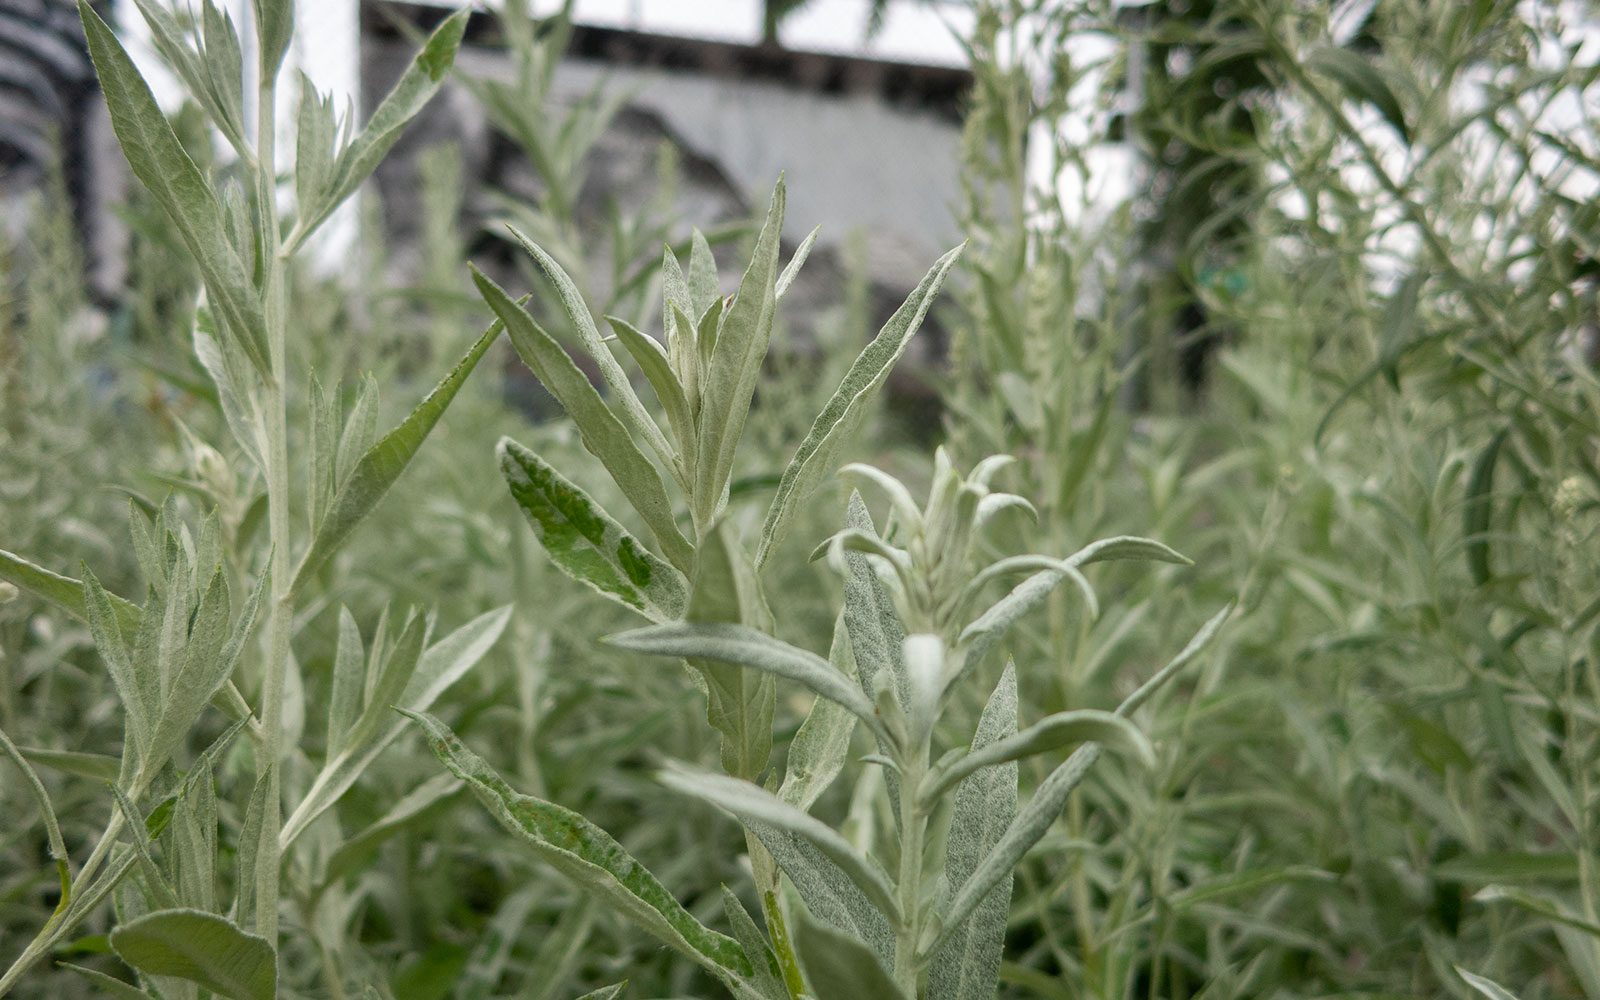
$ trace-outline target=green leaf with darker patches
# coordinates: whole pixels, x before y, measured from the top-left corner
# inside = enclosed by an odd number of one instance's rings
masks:
[[[678,951],[690,957],[726,983],[744,985],[754,972],[742,948],[735,940],[706,928],[682,907],[666,888],[611,836],[579,814],[554,803],[516,792],[484,761],[469,750],[438,720],[424,713],[403,712],[425,730],[430,747],[447,769],[465,782],[501,824],[543,860],[583,890]]]
[[[585,446],[603,465],[654,535],[668,561],[683,572],[691,571],[694,561],[694,550],[677,525],[669,496],[659,472],[633,440],[624,424],[612,413],[589,380],[555,339],[497,284],[474,268],[473,277],[484,299],[506,325],[508,335],[519,355],[573,420]]]
[[[498,446],[500,464],[511,493],[527,517],[551,561],[567,575],[658,623],[681,618],[688,601],[688,584],[680,572],[648,550],[584,492],[529,449],[506,437]]]

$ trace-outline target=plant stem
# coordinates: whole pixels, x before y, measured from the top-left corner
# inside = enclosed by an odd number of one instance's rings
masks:
[[[907,998],[917,997],[918,974],[917,949],[922,929],[920,904],[924,846],[928,817],[917,801],[916,791],[922,784],[929,767],[930,749],[925,738],[912,760],[902,762],[899,801],[901,819],[900,832],[898,892],[901,919],[897,931],[893,975]]]
[[[276,204],[275,146],[275,78],[265,75],[258,88],[256,191],[259,229],[266,272],[262,293],[271,371],[264,393],[265,454],[272,583],[267,653],[264,669],[261,711],[263,739],[257,758],[257,776],[267,782],[261,837],[256,850],[255,931],[276,946],[281,858],[279,840],[282,818],[278,762],[283,754],[282,702],[292,623],[288,456],[287,452],[286,339],[284,316],[285,263],[280,259],[280,237]]]

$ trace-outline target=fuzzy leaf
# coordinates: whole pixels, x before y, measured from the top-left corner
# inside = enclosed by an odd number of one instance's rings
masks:
[[[462,359],[404,420],[365,452],[335,496],[321,526],[296,571],[289,593],[298,593],[311,576],[344,542],[350,533],[375,507],[411,461],[462,385],[499,334],[504,325],[497,321],[476,341]]]
[[[579,487],[568,480],[531,450],[506,437],[502,439],[497,449],[502,470],[512,495],[529,521],[551,561],[567,575],[658,623],[681,618],[688,601],[688,586],[681,573],[646,548]]]
[[[641,332],[623,319],[609,315],[604,317],[615,332],[619,340],[638,364],[653,388],[666,413],[674,439],[691,455],[695,444],[695,430],[693,410],[684,387],[680,384],[665,349],[652,338]],[[686,464],[684,471],[692,475],[692,465]],[[680,452],[680,460],[689,457]]]
[[[842,614],[858,673],[859,685],[869,696],[874,689],[880,672],[887,671],[893,680],[893,690],[902,706],[908,697],[903,654],[904,631],[891,596],[872,568],[867,556],[859,552],[845,552],[844,559],[848,573],[844,578],[844,602]],[[866,505],[859,492],[852,491],[847,506],[847,528],[875,538],[877,533]]]
[[[661,883],[608,834],[577,813],[535,797],[516,793],[487,763],[462,745],[459,739],[438,720],[425,714],[404,712],[424,729],[431,749],[450,772],[463,779],[498,821],[537,855],[583,890],[725,980],[742,980],[753,974],[748,959],[736,941],[704,927],[673,898]]]
[[[510,339],[520,356],[571,417],[587,449],[599,459],[656,538],[669,562],[686,574],[692,570],[694,549],[676,525],[671,502],[659,473],[565,351],[520,305],[490,279],[474,269],[473,277],[482,296],[505,325]]]
[[[1096,710],[1075,710],[1050,715],[1021,732],[1015,733],[981,748],[975,742],[971,752],[958,760],[943,774],[938,777],[926,794],[931,800],[979,769],[1029,757],[1075,743],[1093,742],[1134,755],[1146,768],[1155,766],[1154,751],[1148,739],[1133,723],[1114,713]]]
[[[992,1000],[997,990],[1004,935],[1012,887],[1010,872],[998,881],[965,921],[952,928],[944,946],[933,955],[928,974],[927,1000]],[[1018,811],[1018,766],[1013,760],[969,776],[956,791],[946,851],[946,905],[954,893],[954,888],[966,883]],[[980,717],[972,744],[973,757],[1002,744],[1016,734],[1018,703],[1015,666],[1009,663]]]
[[[899,911],[894,890],[885,874],[869,859],[860,854],[840,835],[822,822],[784,802],[768,791],[748,780],[697,770],[678,764],[669,764],[668,769],[659,773],[658,778],[669,787],[717,806],[744,822],[773,828],[804,838],[850,878],[881,912],[893,919]],[[773,856],[782,864],[783,860],[775,851]]]
[[[270,378],[265,322],[258,295],[242,262],[225,235],[220,206],[209,185],[178,140],[150,90],[119,41],[86,0],[78,0],[79,11],[115,133],[132,170],[174,222],[198,269],[229,336],[236,338],[262,377]]]
[[[818,697],[792,740],[787,755],[784,780],[777,794],[780,799],[804,811],[808,810],[839,774],[848,760],[851,740],[857,720],[851,712],[832,700]],[[856,666],[842,613],[835,624],[829,661],[843,677],[855,680]]]
[[[156,1000],[158,999],[128,983],[95,970],[61,961],[60,966],[86,979],[116,1000]]]
[[[590,312],[575,284],[565,270],[549,254],[514,227],[508,227],[513,235],[544,271],[556,288],[563,307],[586,349],[598,366],[602,376],[634,432],[644,437],[664,464],[671,465],[676,453],[662,434],[660,429],[644,408],[624,371],[600,336]]]
[[[1353,98],[1370,102],[1399,134],[1402,140],[1409,145],[1411,136],[1402,108],[1394,93],[1377,69],[1366,57],[1352,50],[1331,46],[1323,46],[1310,51],[1305,60],[1308,67],[1333,79]]]
[[[709,524],[719,513],[759,372],[769,347],[776,307],[775,287],[779,247],[785,204],[785,187],[779,179],[751,263],[744,276],[731,309],[727,312],[703,375],[696,453],[697,459],[692,494],[696,523]],[[705,358],[706,343],[701,342],[701,358]],[[691,289],[696,277],[691,263]]]
[[[687,288],[690,296],[689,301],[682,303],[695,319],[702,316],[721,298],[717,265],[706,237],[697,229],[693,229],[691,237],[690,264],[687,279]]]
[[[775,288],[776,299],[781,300],[803,266],[813,248],[822,227],[818,225],[805,237],[776,281]]]
[[[263,938],[247,934],[223,917],[195,910],[169,909],[148,914],[112,931],[108,941],[121,959],[147,975],[180,977],[233,1000],[275,1000],[277,979],[274,948]]]
[[[467,24],[470,8],[463,8],[450,16],[436,28],[366,124],[336,159],[329,193],[316,207],[301,205],[303,216],[295,226],[301,239],[313,230],[368,177],[398,139],[407,124],[432,99],[452,65]],[[282,4],[289,0],[271,0]]]
[[[280,837],[280,850],[286,850],[306,827],[350,788],[372,760],[400,734],[406,723],[387,714],[392,706],[414,712],[424,711],[488,652],[509,622],[511,609],[509,605],[474,618],[422,653],[398,697],[388,694],[396,685],[381,681],[348,737],[342,740],[342,749],[327,761],[301,802],[283,825]]]
[[[796,951],[810,988],[817,1000],[859,1000],[869,997],[879,1000],[906,1000],[905,995],[872,952],[858,939],[819,922],[808,914],[800,914],[794,933]]]
[[[274,79],[292,38],[294,30],[294,0],[252,0],[257,36],[260,40],[259,53],[260,78],[266,80]]]
[[[942,256],[854,362],[816,420],[784,472],[778,490],[767,513],[755,559],[758,568],[764,565],[771,551],[786,535],[792,515],[832,471],[839,449],[857,430],[870,402],[874,398],[920,326],[947,275],[964,249],[964,244]]]
[[[838,703],[865,721],[878,733],[881,729],[873,705],[857,686],[821,657],[745,626],[733,624],[668,623],[608,636],[605,642],[632,651],[736,664],[800,682],[818,695]]]

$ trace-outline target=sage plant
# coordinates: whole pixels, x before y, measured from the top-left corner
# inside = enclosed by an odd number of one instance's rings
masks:
[[[121,758],[30,754],[0,734],[0,748],[22,770],[39,803],[61,884],[56,911],[0,977],[2,996],[109,897],[117,910],[109,946],[140,974],[140,985],[168,996],[196,996],[199,989],[238,1000],[272,1000],[279,988],[280,873],[291,864],[302,883],[317,883],[325,860],[293,850],[300,833],[330,808],[404,725],[389,706],[426,707],[487,653],[505,626],[510,609],[492,611],[435,640],[432,616],[413,609],[391,631],[383,614],[368,645],[349,611],[341,609],[324,761],[284,819],[282,767],[303,752],[286,741],[285,709],[298,607],[319,584],[319,572],[393,484],[502,328],[495,323],[412,413],[381,438],[376,435],[377,387],[369,378],[348,418],[314,378],[291,379],[287,307],[294,257],[338,205],[351,196],[442,82],[466,27],[465,9],[442,23],[364,127],[338,126],[331,102],[301,77],[291,223],[280,217],[276,114],[280,67],[294,30],[292,0],[257,0],[252,6],[258,62],[247,70],[232,19],[207,0],[191,31],[154,0],[136,0],[157,48],[236,155],[226,176],[205,176],[188,155],[120,41],[85,1],[78,6],[114,129],[132,170],[174,224],[204,283],[192,333],[195,356],[215,388],[241,481],[265,483],[266,545],[237,554],[249,593],[236,612],[225,547],[241,533],[214,513],[192,527],[174,503],[131,510],[132,541],[148,586],[142,605],[109,593],[87,568],[79,582],[0,550],[0,580],[87,621],[126,715]],[[105,831],[75,871],[33,760],[111,784]],[[242,732],[253,750],[256,781],[241,797],[231,906],[217,897],[219,866],[217,772]],[[233,724],[191,763],[184,750],[209,701]],[[290,394],[301,393],[311,421],[303,440],[290,441]],[[119,996],[150,994],[92,970],[78,971]],[[266,619],[263,655],[247,655],[257,617]],[[338,969],[328,963],[329,990],[342,995]],[[228,477],[222,450],[203,448]],[[234,681],[258,695],[252,704]]]
[[[721,774],[673,764],[660,775],[665,784],[724,809],[742,822],[766,933],[726,889],[723,903],[732,937],[705,926],[611,836],[575,811],[513,789],[437,719],[412,711],[439,757],[516,837],[579,887],[699,964],[740,998],[980,997],[994,994],[1012,870],[1051,824],[1104,745],[1151,760],[1151,744],[1126,716],[1204,647],[1227,613],[1214,616],[1185,651],[1115,711],[1059,712],[1019,732],[1016,671],[1007,667],[968,746],[934,756],[934,739],[953,694],[1010,626],[1067,580],[1094,610],[1095,597],[1081,567],[1111,558],[1188,562],[1166,545],[1136,536],[1104,539],[1067,558],[1016,555],[972,572],[974,542],[989,518],[1026,500],[988,488],[1007,458],[990,458],[964,478],[939,451],[930,503],[920,509],[900,482],[868,466],[848,465],[843,475],[882,488],[893,504],[892,530],[880,538],[858,494],[852,497],[847,528],[819,550],[846,575],[846,600],[828,658],[777,640],[759,576],[798,506],[829,474],[834,456],[917,327],[960,249],[943,257],[850,369],[783,474],[752,555],[725,518],[733,459],[779,301],[810,247],[810,237],[780,274],[777,263],[785,193],[780,180],[750,266],[732,299],[721,298],[708,245],[696,233],[687,276],[670,250],[663,256],[663,343],[609,316],[617,341],[638,363],[666,412],[666,430],[647,411],[564,270],[534,242],[521,240],[551,280],[578,336],[614,395],[609,406],[560,345],[509,294],[480,273],[475,279],[520,353],[561,404],[655,539],[660,555],[531,449],[506,439],[499,448],[506,479],[553,562],[564,572],[655,624],[608,639],[622,649],[681,658],[693,669],[722,742]],[[844,767],[858,722],[871,734],[898,820],[895,873],[808,812]],[[777,681],[799,682],[819,697],[790,748],[783,781],[769,772]],[[1017,806],[1017,759],[1082,743],[1023,808]],[[987,610],[968,618],[990,583],[1023,571],[1033,575]],[[692,538],[682,532],[659,465],[686,500]],[[930,825],[948,812],[949,834],[934,838]]]

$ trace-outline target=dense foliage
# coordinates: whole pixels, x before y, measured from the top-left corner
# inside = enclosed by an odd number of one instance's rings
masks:
[[[1221,1],[1132,16],[1109,3],[982,5],[971,45],[974,79],[963,139],[965,245],[944,256],[874,336],[857,301],[814,379],[795,380],[782,342],[784,295],[813,245],[783,246],[784,182],[737,252],[659,215],[591,234],[573,212],[587,157],[616,102],[542,112],[564,32],[513,14],[504,20],[518,82],[470,81],[490,118],[548,177],[539,202],[505,207],[527,267],[509,289],[461,259],[459,168],[448,149],[427,153],[424,270],[415,288],[384,290],[380,240],[345,285],[308,274],[298,253],[449,76],[466,15],[445,20],[366,126],[344,123],[308,83],[277,79],[292,3],[257,0],[249,71],[233,25],[209,4],[192,27],[139,3],[197,107],[166,119],[108,28],[80,5],[116,132],[140,185],[127,211],[142,263],[111,316],[89,306],[60,193],[21,244],[0,251],[0,804],[0,996],[449,998],[632,996],[845,997],[1600,997],[1600,135],[1593,120],[1600,50],[1580,4]],[[946,423],[936,454],[905,443],[877,394],[931,309],[956,333],[936,382]],[[1111,214],[1088,211],[1070,177],[1102,171],[1107,147],[1134,163],[1136,196]],[[508,401],[509,369],[526,364],[566,415],[537,425]],[[279,169],[272,109],[280,85],[298,96],[296,167]],[[209,157],[201,116],[231,153]]]

